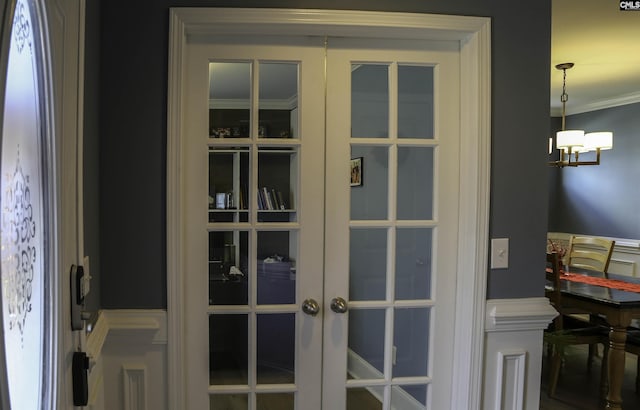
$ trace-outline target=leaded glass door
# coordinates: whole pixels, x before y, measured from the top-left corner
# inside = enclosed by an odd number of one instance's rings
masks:
[[[6,373],[10,408],[30,410],[53,408],[56,386],[52,384],[56,374],[57,318],[56,279],[52,273],[55,268],[55,223],[52,139],[49,113],[51,101],[48,97],[42,28],[43,8],[37,1],[19,0],[15,6],[9,49],[3,111],[0,184],[0,243],[3,337],[1,341],[6,363]]]

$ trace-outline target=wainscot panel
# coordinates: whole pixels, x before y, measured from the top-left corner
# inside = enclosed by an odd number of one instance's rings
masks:
[[[483,410],[538,410],[540,389],[543,339],[543,331],[558,313],[550,304],[547,298],[541,298],[497,299],[488,300],[486,305],[485,336],[485,350],[484,391]]]
[[[94,410],[119,409],[130,410],[167,410],[167,324],[166,311],[162,310],[101,310],[92,330],[87,337],[87,352],[90,358],[89,389],[89,409]]]

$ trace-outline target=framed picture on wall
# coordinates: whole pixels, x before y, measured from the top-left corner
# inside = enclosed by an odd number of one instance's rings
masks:
[[[363,160],[362,156],[357,158],[350,159],[350,169],[351,173],[350,180],[350,186],[354,187],[355,186],[363,186]]]

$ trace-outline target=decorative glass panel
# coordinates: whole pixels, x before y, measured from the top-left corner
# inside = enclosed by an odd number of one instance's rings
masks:
[[[3,330],[11,408],[29,410],[48,408],[50,373],[54,367],[49,347],[54,332],[50,332],[50,306],[55,305],[48,291],[52,278],[44,274],[52,268],[48,259],[50,255],[43,245],[51,241],[45,200],[48,172],[47,166],[45,113],[43,111],[46,101],[40,80],[43,74],[38,40],[39,34],[38,20],[32,16],[36,9],[34,2],[22,0],[16,3],[9,53],[2,136],[0,188],[1,222],[0,248]]]

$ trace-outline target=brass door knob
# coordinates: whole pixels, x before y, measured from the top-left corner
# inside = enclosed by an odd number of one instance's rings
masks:
[[[348,305],[346,301],[346,300],[341,297],[336,297],[331,300],[330,309],[336,313],[342,314],[348,311]]]
[[[318,303],[313,299],[310,298],[305,300],[302,304],[302,311],[306,314],[311,316],[315,316],[319,313],[320,309],[320,307]]]

